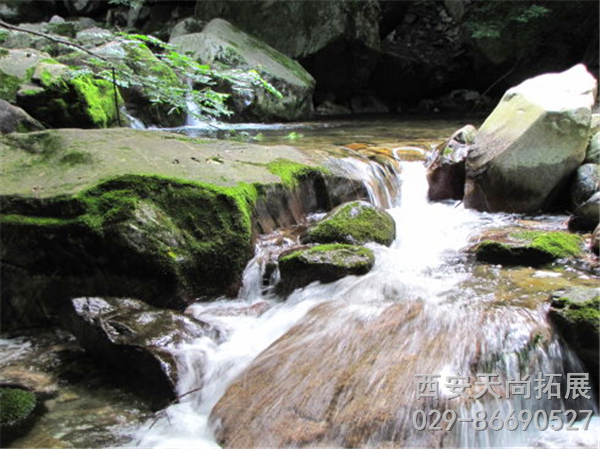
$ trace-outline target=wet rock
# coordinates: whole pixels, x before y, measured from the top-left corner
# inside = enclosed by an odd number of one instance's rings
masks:
[[[582,253],[582,240],[580,236],[558,231],[543,231],[525,230],[517,228],[509,228],[507,229],[489,231],[479,238],[479,242],[470,249],[478,260],[494,264],[509,265],[540,266],[562,258],[570,258],[578,256]]]
[[[599,365],[600,313],[600,301],[598,289],[592,288],[579,287],[553,293],[551,297],[551,307],[548,316],[566,342],[577,354],[589,370],[593,380],[592,384],[597,385],[598,381]]]
[[[264,80],[270,83],[280,92],[279,96],[261,87],[243,95],[235,90],[231,91],[234,108],[240,119],[265,121],[282,120],[300,120],[309,118],[313,112],[312,98],[315,82],[311,75],[298,63],[256,38],[244,32],[222,19],[213,19],[201,33],[190,34],[174,38],[171,42],[183,52],[191,52],[197,60],[213,65],[223,64],[225,68],[233,68],[245,70],[256,70]]]
[[[446,142],[445,142],[437,149],[434,158],[428,165],[426,175],[428,183],[428,199],[431,201],[439,201],[448,199],[461,200],[463,197],[466,172],[465,163],[470,146],[474,141],[477,131],[475,127],[470,124],[456,131]]]
[[[374,312],[374,303],[357,298],[363,293],[347,291],[340,299],[321,304],[310,310],[302,320],[257,357],[252,363],[230,386],[213,409],[210,417],[217,441],[224,447],[396,447],[454,447],[458,445],[454,432],[420,432],[415,430],[412,420],[415,410],[448,409],[460,410],[461,405],[469,407],[459,399],[448,400],[443,394],[438,401],[426,398],[416,399],[416,373],[442,373],[444,367],[451,367],[467,377],[476,372],[484,372],[505,349],[507,357],[514,357],[514,348],[497,348],[488,337],[491,328],[505,336],[507,320],[505,307],[490,308],[488,304],[482,316],[476,306],[464,314],[465,326],[462,332],[457,330],[456,308],[435,304],[433,316],[425,303],[405,298]],[[532,333],[521,342],[525,351],[532,338],[543,344],[543,338],[535,337],[540,328],[538,320],[511,315],[518,320],[519,332]],[[429,329],[424,339],[422,329]]]
[[[121,373],[132,388],[149,397],[158,404],[163,405],[177,398],[177,384],[179,375],[176,357],[173,351],[177,345],[191,342],[202,337],[218,338],[218,332],[208,324],[181,313],[170,310],[163,310],[152,307],[138,300],[122,298],[87,298],[74,298],[61,312],[61,321],[64,327],[74,334],[80,344],[89,352],[95,355]]]
[[[547,74],[532,78],[507,91],[500,103],[480,128],[466,161],[465,207],[488,211],[533,212],[542,210],[550,204],[570,177],[583,161],[588,141],[592,105],[594,104],[597,86],[596,80],[583,65],[578,65],[566,71],[556,74]]]
[[[600,188],[600,165],[596,164],[583,164],[577,171],[575,177],[570,186],[570,202],[574,210],[593,196]]]
[[[579,231],[592,231],[598,224],[600,220],[600,192],[596,192],[594,195],[582,204],[574,211],[573,215],[569,220],[568,226],[570,230]]]
[[[282,281],[276,286],[278,290],[284,294],[290,293],[294,290],[305,286],[313,282],[329,283],[350,275],[362,275],[368,273],[374,265],[374,255],[370,249],[351,245],[337,244],[295,248],[281,254],[279,258],[279,267]]]
[[[43,125],[33,118],[22,109],[7,102],[0,99],[0,134],[5,134],[15,132],[21,132],[38,131],[44,129]]]
[[[39,407],[39,403],[35,394],[29,391],[18,388],[14,388],[0,387],[0,401],[1,405],[0,416],[0,442],[4,448],[15,439],[25,434],[33,425],[39,414],[35,412]]]
[[[364,201],[355,201],[338,206],[324,218],[308,230],[302,242],[311,243],[341,243],[361,245],[370,242],[375,242],[389,247],[395,238],[396,233],[394,219],[384,210]]]
[[[0,387],[10,387],[23,389],[34,392],[42,401],[56,396],[59,390],[58,380],[54,375],[39,371],[34,371],[25,368],[10,366],[0,370]]]

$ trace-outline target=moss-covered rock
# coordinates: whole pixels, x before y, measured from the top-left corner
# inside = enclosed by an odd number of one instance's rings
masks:
[[[339,206],[319,222],[308,230],[304,242],[362,244],[369,242],[375,242],[389,247],[395,238],[395,223],[392,217],[384,210],[364,201],[356,201]]]
[[[29,391],[17,388],[12,388],[0,387],[0,441],[5,448],[13,440],[26,432],[31,426],[35,419],[35,411],[38,404],[37,398],[35,394]]]
[[[506,265],[514,265],[537,266],[549,263],[557,259],[575,257],[582,253],[582,238],[578,235],[555,231],[542,231],[511,229],[507,230],[494,230],[484,235],[479,242],[472,249],[478,260],[490,263]]]
[[[34,119],[22,109],[16,106],[12,105],[6,101],[0,99],[0,134],[7,134],[13,132],[21,132],[38,131],[44,129],[44,128],[38,121]]]
[[[569,346],[576,352],[595,379],[594,385],[598,383],[599,363],[600,320],[600,298],[598,290],[594,288],[579,287],[557,292],[551,295],[551,308],[549,312],[549,317]]]
[[[51,57],[46,53],[30,49],[14,49],[8,50],[2,49],[0,56],[0,98],[9,102],[14,103],[18,91],[21,85],[29,81],[38,63]]]
[[[53,318],[61,303],[78,296],[110,296],[135,297],[160,307],[181,307],[199,297],[211,298],[223,295],[236,295],[243,270],[253,251],[253,237],[257,230],[264,231],[279,224],[292,225],[302,219],[303,214],[331,208],[355,196],[355,182],[348,180],[348,198],[339,187],[330,196],[326,183],[338,183],[337,178],[318,168],[308,156],[291,147],[262,147],[250,145],[220,141],[201,141],[176,134],[113,128],[108,130],[57,130],[26,134],[13,134],[0,138],[2,215],[1,252],[2,323],[8,327],[46,323]]]
[[[32,81],[36,83],[33,87],[26,86],[20,89],[17,95],[17,104],[38,120],[53,127],[105,128],[115,125],[117,121],[117,109],[122,105],[123,101],[118,91],[115,105],[115,94],[113,84],[103,79],[96,79],[89,75],[83,75],[72,77],[67,66],[50,61],[43,61],[37,65],[32,76]]]
[[[295,248],[282,254],[279,259],[279,267],[282,281],[277,285],[277,289],[284,294],[290,293],[295,289],[303,287],[313,282],[329,283],[350,275],[362,275],[368,273],[374,265],[374,255],[370,249],[353,245],[339,244],[329,244],[310,247]]]
[[[224,87],[232,96],[232,105],[237,115],[245,120],[271,121],[278,120],[302,120],[310,117],[313,111],[312,94],[316,83],[311,75],[296,61],[279,52],[267,44],[239,29],[222,19],[214,19],[199,33],[185,35],[174,38],[171,42],[183,52],[190,52],[201,62],[213,65],[217,68],[228,69],[254,70],[265,80],[274,86],[281,94],[276,95],[263,88],[256,88],[243,94],[230,87]]]

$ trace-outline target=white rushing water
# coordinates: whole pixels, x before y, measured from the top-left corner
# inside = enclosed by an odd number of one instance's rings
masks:
[[[193,315],[224,330],[224,340],[218,343],[207,337],[177,349],[182,367],[179,394],[201,388],[198,392],[187,395],[158,415],[158,420],[146,423],[136,431],[134,438],[138,446],[161,448],[201,448],[218,447],[209,420],[210,412],[235,379],[266,349],[300,321],[317,304],[342,300],[348,316],[369,316],[379,314],[402,293],[403,300],[426,298],[421,320],[417,320],[412,344],[418,345],[428,335],[434,338],[445,325],[456,335],[448,344],[452,349],[447,357],[447,374],[456,374],[455,370],[470,362],[471,340],[481,337],[484,354],[510,354],[493,362],[493,371],[518,372],[518,361],[514,356],[528,341],[532,327],[543,318],[538,311],[499,309],[486,315],[475,312],[472,324],[465,321],[459,309],[474,298],[467,293],[450,307],[447,295],[470,277],[462,252],[472,234],[483,228],[508,221],[510,217],[474,212],[452,203],[429,204],[426,200],[427,185],[423,166],[419,163],[407,163],[403,165],[401,199],[386,201],[399,205],[388,210],[397,223],[397,239],[390,248],[368,245],[375,252],[376,264],[370,273],[361,277],[348,277],[328,285],[314,284],[295,292],[284,303],[264,292],[262,285],[266,252],[273,248],[264,242],[258,244],[256,257],[249,263],[244,276],[244,284],[238,300],[196,304],[190,310]],[[513,447],[517,446],[556,447],[597,444],[598,425],[595,419],[589,432],[548,432],[536,434],[532,432],[467,432],[464,427],[457,429],[459,444],[464,447]],[[532,351],[530,362],[534,371],[563,373],[561,360],[571,356],[563,353],[555,340],[547,350]],[[486,409],[500,408],[507,413],[511,409],[568,407],[566,403],[522,403],[504,400],[503,404],[492,402],[485,405]],[[475,413],[478,407],[463,406],[463,417]],[[418,434],[409,442],[412,447],[419,446]],[[475,329],[482,321],[487,327]],[[572,361],[572,368],[579,369],[576,361]]]

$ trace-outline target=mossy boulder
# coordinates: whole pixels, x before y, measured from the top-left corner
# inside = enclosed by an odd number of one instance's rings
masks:
[[[118,72],[131,72],[147,78],[155,78],[157,83],[175,88],[183,88],[183,83],[172,69],[158,58],[146,45],[129,42],[123,39],[117,39],[90,50],[96,54],[110,61],[116,68]],[[142,121],[146,126],[173,127],[184,126],[186,118],[186,111],[172,111],[170,105],[153,102],[152,92],[139,86],[131,85],[122,89],[127,109],[132,115]],[[70,56],[63,59],[72,63],[90,58],[90,55],[78,52]]]
[[[598,385],[599,361],[600,321],[600,297],[597,288],[578,287],[563,291],[556,292],[551,295],[551,306],[548,316],[566,342],[578,355],[595,380],[592,384]]]
[[[12,49],[10,50],[0,49],[0,99],[13,103],[15,102],[17,93],[22,85],[30,80],[36,67],[41,61],[49,59],[50,55],[46,53],[31,49]]]
[[[219,338],[219,332],[208,324],[183,313],[155,308],[141,301],[128,298],[110,298],[85,297],[72,299],[61,309],[61,322],[65,328],[74,334],[78,341],[88,352],[96,357],[102,366],[108,365],[110,370],[118,372],[122,381],[150,399],[158,406],[164,406],[177,397],[177,387],[180,376],[175,352],[178,345],[192,342],[202,337]]]
[[[199,33],[185,35],[174,38],[171,43],[177,46],[181,52],[191,52],[197,60],[220,69],[228,69],[255,70],[266,81],[273,85],[282,95],[277,95],[261,87],[256,87],[243,94],[234,90],[229,91],[232,95],[232,105],[238,116],[246,120],[272,121],[279,120],[300,120],[310,118],[313,110],[312,98],[315,82],[311,75],[298,63],[256,38],[244,32],[222,19],[214,19]]]
[[[540,266],[554,261],[558,259],[576,257],[582,254],[582,238],[577,235],[559,231],[545,231],[514,229],[507,230],[493,230],[481,237],[479,242],[471,249],[475,254],[477,260],[495,264],[508,265]]]
[[[113,84],[103,79],[96,79],[90,75],[71,76],[69,67],[52,60],[48,60],[39,62],[31,78],[32,84],[21,86],[17,94],[17,104],[39,121],[52,127],[106,128],[117,124],[117,109],[122,106],[123,101],[117,89],[116,100]]]
[[[35,393],[23,389],[15,388],[0,387],[0,441],[5,448],[13,440],[26,433],[33,424],[35,420],[36,416],[35,410],[38,405],[38,401]]]
[[[342,244],[330,244],[292,249],[282,254],[279,259],[279,265],[281,280],[277,287],[278,291],[284,294],[289,294],[294,290],[305,286],[313,282],[330,283],[350,275],[363,275],[369,272],[374,264],[374,255],[370,249],[358,246]]]
[[[396,231],[394,219],[384,210],[364,201],[355,201],[337,207],[324,218],[308,230],[306,235],[303,239],[304,242],[325,243],[363,244],[373,242],[388,246],[394,241]]]
[[[235,142],[200,140],[169,133],[114,128],[106,130],[56,130],[26,134],[11,134],[0,138],[2,215],[1,252],[2,323],[5,328],[53,322],[60,305],[74,297],[89,296],[134,297],[160,307],[183,307],[196,299],[235,295],[240,285],[242,272],[253,251],[253,239],[256,232],[298,223],[306,213],[329,209],[367,191],[356,189],[357,182],[334,176],[319,168],[308,155],[290,147],[263,147]],[[340,182],[349,185],[345,190],[339,187]]]

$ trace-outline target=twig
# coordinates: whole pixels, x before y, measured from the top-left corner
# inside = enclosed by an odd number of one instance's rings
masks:
[[[96,54],[80,45],[74,43],[63,39],[57,38],[53,36],[40,32],[26,29],[11,25],[1,20],[0,21],[0,26],[9,30],[20,32],[27,33],[39,36],[47,39],[57,43],[73,47],[78,49],[104,61],[111,62],[106,58]]]
[[[162,413],[165,413],[170,422],[170,419],[167,412],[166,414],[166,408],[174,404],[184,397],[190,394],[200,391],[203,387],[198,387],[183,394],[177,397],[170,402],[165,408],[165,409],[158,413],[158,415],[152,423],[149,428],[149,430],[153,428],[153,426],[157,423],[160,418]]]

